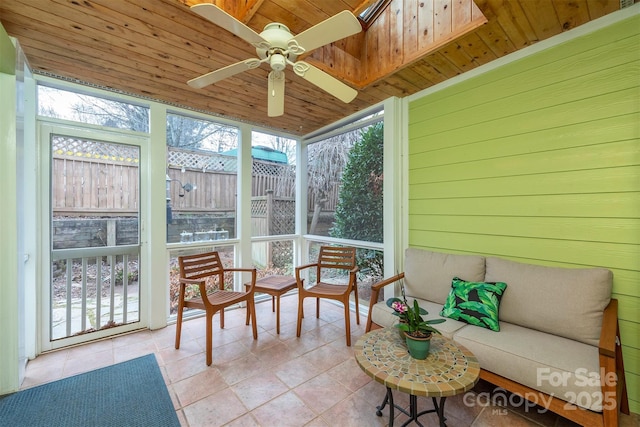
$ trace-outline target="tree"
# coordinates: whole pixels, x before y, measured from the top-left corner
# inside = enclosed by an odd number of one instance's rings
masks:
[[[237,140],[237,129],[206,120],[201,120],[175,114],[167,114],[167,146],[180,148],[201,149],[216,152],[221,152],[234,148]],[[80,101],[72,106],[79,120],[84,122],[148,133],[149,121],[149,112],[148,108],[120,102],[83,95],[77,95]]]
[[[375,242],[383,242],[383,123],[379,122],[362,131],[360,140],[354,145],[349,154],[349,158],[342,175],[342,183],[335,215],[335,221],[330,232],[332,237]]]
[[[317,224],[322,207],[326,202],[333,187],[340,184],[343,171],[349,157],[349,151],[357,139],[357,131],[338,135],[309,146],[308,155],[308,190],[314,201],[313,214],[312,220],[309,229],[309,234],[315,234]]]
[[[86,123],[141,132],[149,132],[149,108],[129,103],[43,86],[39,86],[38,92],[39,102],[39,113],[49,117],[68,119]],[[236,146],[238,132],[237,128],[213,122],[169,113],[167,117],[167,145],[174,147],[200,149],[216,152],[226,151]]]
[[[148,108],[128,103],[109,100],[86,95],[77,94],[78,102],[73,104],[72,108],[77,116],[78,121],[112,127],[142,132],[149,132],[149,112]]]
[[[213,122],[204,120],[200,120],[175,114],[167,114],[167,146],[182,148],[203,149],[215,152],[221,152],[229,150],[236,147],[238,136],[237,128],[223,125]]]

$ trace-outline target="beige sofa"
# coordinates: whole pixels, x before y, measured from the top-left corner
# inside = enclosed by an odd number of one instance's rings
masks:
[[[471,282],[503,282],[507,284],[499,304],[499,331],[448,318],[436,327],[442,334],[472,351],[481,363],[481,378],[584,426],[618,426],[618,410],[629,413],[619,337],[616,300],[611,298],[612,272],[602,268],[560,268],[521,263],[495,257],[449,254],[411,248],[405,252],[405,272],[373,285],[366,330],[392,326],[398,319],[384,301],[378,301],[381,288],[403,281],[408,303],[415,299],[430,313],[425,318],[438,318],[452,287],[452,279],[456,277]]]

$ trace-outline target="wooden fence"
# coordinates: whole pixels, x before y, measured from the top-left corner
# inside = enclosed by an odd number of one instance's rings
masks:
[[[53,161],[52,182],[53,193],[52,200],[54,215],[60,215],[73,212],[86,214],[97,213],[128,215],[138,211],[139,190],[138,185],[138,166],[129,163],[111,160],[58,157],[54,157]]]
[[[137,159],[94,158],[54,153],[52,170],[52,204],[54,216],[94,215],[125,216],[137,213],[139,208],[139,168]],[[171,181],[169,191],[173,212],[200,212],[235,211],[237,192],[237,178],[235,169],[223,168],[216,170],[204,168],[198,169],[170,165],[166,171]],[[253,160],[252,197],[265,196],[270,189],[276,198],[295,198],[295,176],[294,167]],[[338,187],[337,184],[325,198],[322,211],[334,211],[338,200]],[[313,212],[315,205],[314,196],[310,194],[308,198],[308,209]],[[196,189],[188,192],[182,187],[187,183]]]
[[[170,167],[168,170],[168,175],[172,180],[170,187],[170,192],[171,202],[173,210],[177,212],[184,211],[196,212],[201,211],[214,211],[218,210],[227,211],[235,211],[236,205],[237,183],[236,172],[207,172],[187,170],[183,173],[180,169]],[[190,184],[196,189],[187,192],[180,186]]]

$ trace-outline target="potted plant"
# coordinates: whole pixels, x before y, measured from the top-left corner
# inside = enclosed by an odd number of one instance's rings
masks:
[[[433,333],[441,333],[431,325],[437,324],[445,322],[445,319],[436,319],[424,320],[422,316],[429,314],[426,310],[419,306],[417,300],[414,299],[412,306],[407,303],[406,297],[404,291],[404,286],[402,286],[402,299],[394,297],[390,298],[386,301],[387,306],[393,309],[393,314],[399,317],[399,323],[395,325],[398,329],[404,333],[404,337],[411,356],[417,359],[425,359],[428,354],[430,346],[430,340]]]

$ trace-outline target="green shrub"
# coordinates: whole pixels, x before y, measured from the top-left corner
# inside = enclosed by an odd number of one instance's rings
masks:
[[[349,152],[349,157],[342,176],[342,182],[335,214],[335,221],[330,232],[331,237],[383,243],[383,123],[379,122],[363,130],[360,139]],[[382,271],[382,254],[379,252],[358,250],[358,263],[361,273],[379,275]]]

